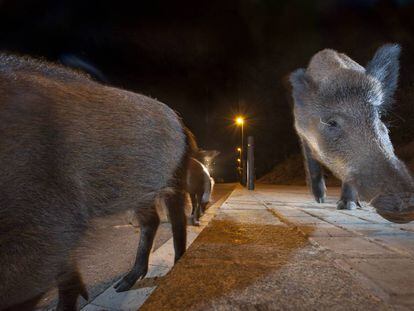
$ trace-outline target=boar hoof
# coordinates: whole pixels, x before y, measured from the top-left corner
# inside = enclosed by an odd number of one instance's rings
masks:
[[[195,219],[193,216],[192,221],[193,226],[200,226],[200,221]]]
[[[142,270],[144,271],[137,271],[139,272],[132,271],[130,272],[117,283],[114,287],[116,291],[116,292],[120,292],[127,291],[135,284],[138,279],[144,278],[147,272],[147,268],[146,268]]]
[[[319,203],[325,203],[325,197],[315,197],[316,202]]]
[[[352,210],[357,209],[357,207],[359,203],[352,201],[347,201],[339,200],[337,203],[337,209],[340,210]]]

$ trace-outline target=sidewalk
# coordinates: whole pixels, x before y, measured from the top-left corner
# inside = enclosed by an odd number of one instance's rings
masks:
[[[217,215],[200,235],[172,271],[165,277],[140,310],[328,310],[414,310],[414,224],[396,225],[384,220],[369,207],[352,211],[338,211],[335,207],[339,189],[329,189],[328,203],[316,205],[305,187],[259,186],[256,191],[248,191],[240,187],[235,190],[222,206]]]

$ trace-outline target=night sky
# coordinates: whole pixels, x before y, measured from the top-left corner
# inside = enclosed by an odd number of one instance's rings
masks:
[[[410,142],[414,136],[414,36],[414,4],[410,1],[287,1],[267,0],[153,1],[37,0],[2,0],[0,4],[0,49],[8,51],[22,53],[57,61],[65,54],[77,55],[97,67],[106,77],[111,84],[156,98],[179,112],[185,123],[194,132],[202,149],[215,149],[221,151],[215,175],[229,181],[235,177],[236,149],[240,139],[240,133],[231,120],[238,112],[247,116],[246,133],[256,138],[256,172],[258,177],[269,171],[274,165],[299,152],[298,140],[293,129],[290,93],[287,77],[292,70],[306,66],[311,56],[319,50],[328,47],[344,52],[364,66],[381,43],[398,42],[403,47],[400,85],[395,106],[387,117],[394,143],[398,146]]]

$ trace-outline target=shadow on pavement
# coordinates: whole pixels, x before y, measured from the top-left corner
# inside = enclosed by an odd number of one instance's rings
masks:
[[[140,310],[188,310],[199,309],[203,304],[232,292],[240,291],[272,272],[281,268],[289,262],[289,258],[298,250],[310,245],[308,239],[297,229],[281,225],[267,225],[245,224],[224,220],[213,220],[209,226],[203,231],[189,250],[170,273],[161,281],[159,286]],[[307,233],[312,229],[307,228]]]

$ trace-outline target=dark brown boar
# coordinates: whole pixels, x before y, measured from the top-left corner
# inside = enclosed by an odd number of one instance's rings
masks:
[[[210,176],[209,172],[206,166],[201,163],[201,162],[194,158],[190,158],[187,173],[186,185],[186,189],[190,196],[192,204],[192,211],[191,215],[192,217],[193,225],[198,226],[199,224],[199,218],[205,211],[206,207],[210,200],[214,184],[214,180]]]
[[[117,291],[127,291],[139,278],[144,277],[147,271],[149,255],[159,221],[154,205],[156,198],[165,200],[172,226],[176,261],[185,252],[186,236],[184,205],[184,185],[191,138],[186,132],[178,116],[167,106],[153,99],[127,91],[102,85],[77,72],[56,65],[16,56],[0,55],[0,246],[0,308],[31,309],[44,292],[57,283],[59,290],[59,310],[76,309],[78,294],[87,295],[76,267],[76,262],[71,253],[78,244],[93,218],[117,213],[130,209],[134,210],[141,227],[140,240],[135,264],[132,269],[116,286]]]

